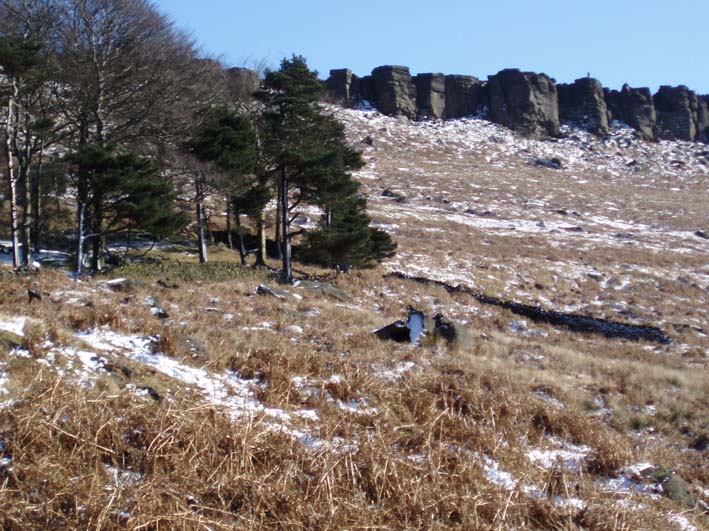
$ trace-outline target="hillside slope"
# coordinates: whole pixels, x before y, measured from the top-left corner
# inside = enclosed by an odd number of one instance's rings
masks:
[[[233,274],[209,276],[176,262],[194,260],[181,250],[160,249],[160,264],[116,272],[125,278],[73,280],[53,269],[22,277],[3,271],[0,286],[0,524],[3,528],[200,529],[700,529],[707,528],[709,407],[707,316],[709,270],[708,153],[699,145],[678,142],[644,143],[619,127],[604,141],[574,129],[557,142],[527,141],[500,127],[478,120],[409,123],[371,112],[330,108],[345,124],[350,140],[363,148],[368,165],[358,173],[375,222],[397,237],[400,253],[379,268],[278,289],[267,273],[229,268]],[[672,341],[667,345],[587,334],[521,317],[503,307],[483,304],[467,293],[387,275],[394,271],[465,286],[476,293],[549,309],[661,328]],[[424,337],[420,344],[383,342],[371,332],[406,315],[407,304],[432,315],[438,312],[467,329],[466,339],[451,343]],[[42,301],[28,300],[28,286],[42,293]],[[217,260],[236,260],[225,250],[212,253]]]

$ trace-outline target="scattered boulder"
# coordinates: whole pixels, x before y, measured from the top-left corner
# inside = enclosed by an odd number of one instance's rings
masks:
[[[147,283],[141,280],[129,278],[116,278],[118,279],[113,279],[106,282],[107,287],[115,292],[131,293],[147,287]]]
[[[603,87],[599,81],[593,78],[588,77],[578,79],[572,84],[561,84],[557,86],[559,102],[559,114],[561,119],[578,125],[595,134],[604,135],[609,132],[608,110],[606,104]]]
[[[563,168],[563,163],[558,157],[554,157],[550,159],[544,158],[537,158],[535,161],[535,165],[549,168],[558,170]]]
[[[689,448],[699,452],[703,452],[709,449],[709,436],[703,434],[694,439],[690,445],[689,444]]]
[[[279,299],[298,299],[295,295],[287,291],[272,286],[268,286],[261,284],[257,287],[256,293],[259,295],[273,297]]]
[[[395,199],[396,202],[403,203],[406,201],[406,197],[402,194],[386,189],[381,193],[382,197],[386,197]]]
[[[422,340],[426,338],[426,343],[440,339],[444,340],[449,344],[455,344],[456,346],[469,347],[472,343],[471,337],[465,328],[458,324],[447,320],[442,314],[438,313],[431,319],[425,312],[417,310],[408,305],[407,310],[408,315],[406,320],[398,320],[374,332],[379,339],[420,344]]]
[[[374,333],[380,340],[390,340],[401,343],[410,341],[410,332],[407,321],[403,320],[399,320],[375,331]]]
[[[709,237],[705,231],[701,230],[698,230],[694,232],[694,234],[695,236],[703,239],[709,239]]]
[[[697,128],[699,101],[695,93],[683,85],[673,87],[662,85],[654,97],[654,102],[657,114],[658,127],[662,138],[692,141],[697,137]]]
[[[632,88],[626,83],[621,90],[604,90],[607,106],[612,120],[617,120],[623,122],[638,132],[644,140],[652,141],[657,140],[656,128],[657,124],[657,116],[652,95],[649,88]]]
[[[488,77],[489,119],[518,132],[526,137],[539,139],[549,137],[558,137],[560,133],[559,122],[557,89],[553,80],[545,74],[538,74],[530,72],[522,72],[517,69],[506,69]]]
[[[27,288],[28,296],[28,303],[30,303],[31,304],[33,300],[37,300],[39,302],[43,301],[42,300],[42,296],[41,292],[31,288]]]
[[[413,78],[417,93],[418,114],[419,118],[425,118],[442,119],[445,114],[446,103],[445,86],[445,78],[444,74],[438,73],[427,73],[418,75]]]
[[[483,83],[477,78],[473,76],[461,75],[446,75],[445,80],[445,119],[451,119],[460,118],[473,115],[477,112],[478,108],[484,104],[485,96],[485,91]]]
[[[325,282],[305,280],[296,282],[297,287],[302,288],[312,293],[332,298],[341,302],[349,303],[353,300],[351,296],[342,290],[329,283]]]
[[[410,119],[415,119],[418,113],[416,101],[417,93],[408,67],[400,66],[379,66],[372,71],[372,85],[375,104],[378,110],[384,114],[392,116],[403,116]]]

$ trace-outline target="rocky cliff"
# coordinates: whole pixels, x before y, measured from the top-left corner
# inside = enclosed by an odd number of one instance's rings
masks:
[[[412,77],[408,68],[401,66],[384,66],[373,69],[372,75],[360,78],[347,69],[332,70],[326,84],[331,95],[345,105],[354,105],[366,101],[384,114],[412,119],[450,119],[479,114],[489,120],[506,126],[529,138],[559,137],[561,123],[572,123],[601,136],[608,134],[612,121],[623,122],[638,132],[639,136],[646,140],[673,139],[709,142],[709,95],[698,95],[685,86],[672,87],[662,86],[654,96],[648,88],[634,88],[624,85],[621,91],[604,88],[598,80],[589,77],[578,79],[570,84],[556,84],[555,80],[545,74],[506,69],[492,75],[484,83],[474,76],[424,73]]]

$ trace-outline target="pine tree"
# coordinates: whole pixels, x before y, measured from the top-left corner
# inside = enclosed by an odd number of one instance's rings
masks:
[[[283,59],[280,70],[267,73],[262,101],[266,104],[264,140],[266,152],[277,187],[280,207],[280,224],[283,241],[283,280],[288,282],[292,279],[291,266],[291,238],[300,232],[290,232],[291,212],[303,202],[319,206],[324,212],[321,230],[315,234],[305,234],[304,254],[321,263],[354,265],[362,267],[392,254],[396,248],[389,236],[369,227],[370,219],[365,215],[366,201],[358,195],[359,185],[351,176],[352,171],[365,165],[360,154],[347,145],[343,126],[331,116],[325,114],[318,104],[322,91],[322,84],[317,78],[317,72],[310,71],[304,58],[295,55],[289,60]]]
[[[178,231],[186,222],[185,216],[174,211],[174,192],[170,183],[160,177],[157,167],[150,161],[130,153],[116,153],[114,147],[85,144],[65,159],[75,167],[75,177],[84,186],[88,208],[86,224],[82,223],[82,228],[89,228],[89,235],[82,231],[80,245],[86,237],[92,242],[91,271],[100,270],[100,259],[106,235],[125,231],[145,230],[161,238]]]
[[[227,196],[228,216],[233,212],[239,233],[240,243],[239,247],[242,264],[246,264],[246,252],[243,235],[240,225],[240,216],[244,214],[258,217],[268,200],[258,183],[256,176],[259,170],[259,160],[258,141],[256,133],[249,120],[222,107],[205,110],[202,124],[185,148],[201,161],[214,164],[214,168],[226,176],[226,182],[219,183]],[[200,249],[204,246],[203,230],[200,230]],[[202,224],[201,209],[198,203],[198,224]],[[203,186],[198,186],[198,196],[204,193]]]

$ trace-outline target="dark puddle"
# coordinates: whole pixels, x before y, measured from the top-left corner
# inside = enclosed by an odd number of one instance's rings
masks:
[[[668,344],[672,341],[659,327],[629,324],[607,319],[595,318],[583,315],[544,309],[538,306],[528,305],[502,300],[475,292],[469,288],[461,285],[453,286],[444,282],[424,277],[417,277],[398,272],[386,274],[384,278],[397,278],[422,284],[439,286],[451,293],[461,293],[471,296],[481,303],[501,307],[509,310],[516,314],[527,317],[534,321],[563,326],[573,331],[597,334],[610,338],[621,338],[636,341],[642,340],[664,344]]]

